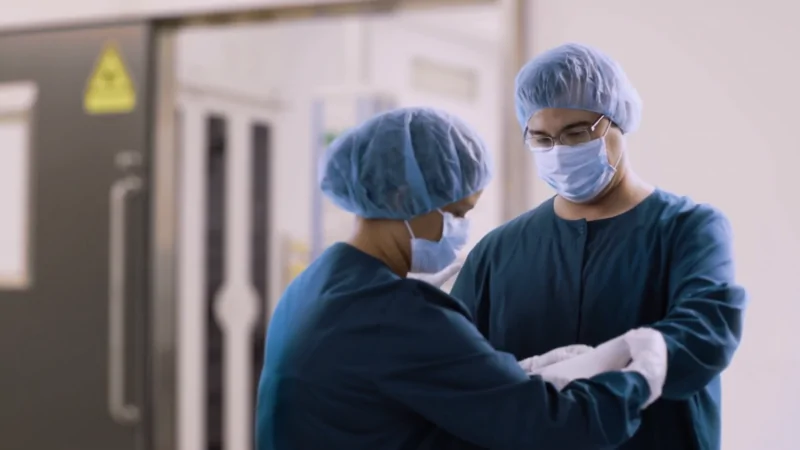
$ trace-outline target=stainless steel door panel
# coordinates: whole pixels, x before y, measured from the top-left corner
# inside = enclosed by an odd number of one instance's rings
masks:
[[[0,35],[0,84],[27,80],[38,87],[38,98],[32,114],[30,248],[31,286],[21,290],[0,290],[0,448],[12,450],[122,450],[147,448],[148,413],[146,373],[148,361],[147,289],[146,285],[148,179],[146,175],[148,139],[150,29],[146,24],[47,31]],[[90,115],[83,111],[83,93],[100,54],[110,41],[117,46],[136,88],[136,109],[126,114]]]

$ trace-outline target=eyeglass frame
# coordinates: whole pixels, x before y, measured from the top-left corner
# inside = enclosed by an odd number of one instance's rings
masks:
[[[545,137],[551,140],[551,145],[548,147],[535,147],[527,143],[530,140],[538,136],[533,135],[528,136],[529,128],[526,126],[523,136],[523,142],[529,150],[536,152],[547,152],[555,148],[556,144],[565,145],[579,145],[593,140],[602,138],[606,136],[612,125],[611,119],[609,122],[604,132],[599,137],[592,139],[591,136],[596,130],[599,127],[602,120],[608,118],[602,113],[598,119],[584,130],[589,134],[590,139],[586,141],[573,144],[568,144],[564,142],[563,135],[570,131],[577,131],[576,128],[580,125],[571,125],[559,132],[557,137],[546,135],[540,135],[539,137]]]

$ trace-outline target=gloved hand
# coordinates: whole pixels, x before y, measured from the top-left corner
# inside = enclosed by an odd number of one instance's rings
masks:
[[[438,288],[440,288],[460,271],[463,265],[463,261],[457,261],[441,271],[437,273],[433,274],[409,273],[407,277],[409,278],[421,280]]]
[[[624,339],[630,349],[632,361],[623,371],[636,371],[646,379],[650,388],[651,394],[644,408],[649,406],[661,396],[668,371],[668,352],[666,343],[662,334],[655,330],[648,328],[640,328],[627,332]]]
[[[562,347],[552,350],[544,354],[527,358],[518,362],[520,366],[527,374],[532,375],[538,374],[542,369],[553,364],[569,359],[592,350],[592,347],[584,345],[577,344]]]

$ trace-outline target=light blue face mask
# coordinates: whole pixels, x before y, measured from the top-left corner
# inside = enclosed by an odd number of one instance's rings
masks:
[[[618,164],[621,159],[621,155],[613,166],[609,162],[604,138],[600,138],[585,143],[573,146],[556,145],[552,149],[545,151],[533,151],[539,177],[545,181],[563,198],[574,203],[584,203],[593,200],[607,187],[613,178]]]
[[[455,261],[459,252],[463,249],[467,242],[469,234],[469,220],[464,218],[457,218],[450,213],[438,209],[443,217],[443,223],[442,238],[437,242],[415,237],[407,221],[406,226],[411,236],[411,265],[410,272],[414,273],[429,274],[437,273],[445,269]]]

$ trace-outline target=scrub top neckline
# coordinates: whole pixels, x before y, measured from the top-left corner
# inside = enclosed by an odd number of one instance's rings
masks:
[[[398,275],[382,260],[359,249],[348,242],[341,241],[333,244],[330,248],[331,250],[340,249],[357,256],[360,259],[371,264],[376,262],[380,264],[381,269],[384,269],[399,279],[403,278]]]
[[[661,197],[662,191],[656,186],[653,191],[635,206],[630,209],[615,216],[595,220],[579,219],[564,219],[556,214],[555,209],[555,196],[550,199],[550,203],[548,209],[552,214],[555,221],[568,225],[575,226],[585,226],[589,225],[602,227],[605,224],[622,221],[637,216],[639,211],[646,209],[647,205],[654,201],[654,199]]]

